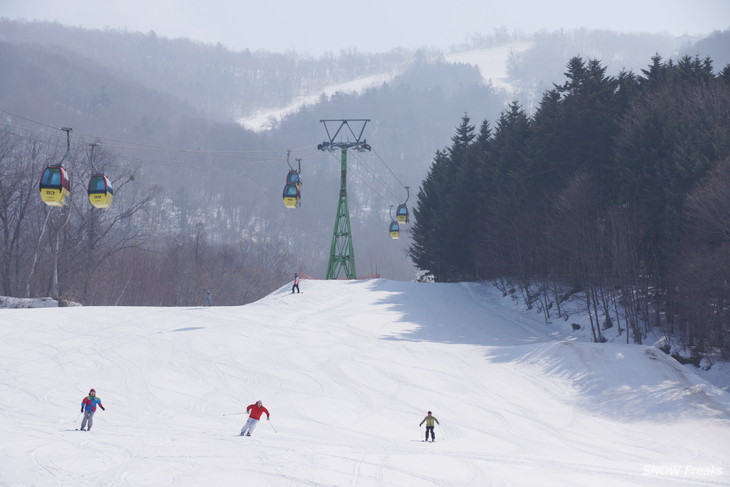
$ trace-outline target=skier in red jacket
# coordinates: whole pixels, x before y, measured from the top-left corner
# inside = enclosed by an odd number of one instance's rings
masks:
[[[240,434],[242,436],[251,436],[251,434],[254,430],[263,413],[265,413],[268,421],[270,417],[270,412],[263,406],[260,400],[253,404],[247,406],[246,410],[249,414],[249,417],[243,427]]]

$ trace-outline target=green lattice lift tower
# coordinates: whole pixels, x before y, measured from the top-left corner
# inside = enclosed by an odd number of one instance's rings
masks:
[[[351,148],[360,151],[372,149],[362,137],[366,125],[369,119],[334,119],[332,120],[320,120],[324,125],[328,140],[317,146],[321,150],[334,150],[339,147],[341,154],[341,182],[335,223],[332,240],[326,279],[338,279],[341,271],[344,270],[346,279],[356,279],[355,261],[347,196],[347,150]],[[337,130],[331,133],[327,123],[339,124]],[[361,124],[359,132],[353,131],[351,123]],[[351,137],[355,140],[342,141],[341,138],[343,134],[347,137]],[[348,129],[343,132],[344,128]]]

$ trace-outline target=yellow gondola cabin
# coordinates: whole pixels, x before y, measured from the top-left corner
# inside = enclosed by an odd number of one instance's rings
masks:
[[[391,238],[394,239],[399,239],[399,226],[398,222],[394,221],[393,220],[390,224],[389,229],[389,233]]]
[[[39,188],[42,201],[50,206],[64,206],[70,195],[70,182],[68,174],[62,166],[47,166],[43,172],[40,179]]]
[[[290,183],[285,185],[283,192],[283,199],[284,205],[288,208],[297,208],[300,204],[300,194],[298,186]]]
[[[94,207],[104,209],[109,208],[113,200],[113,188],[109,179],[105,174],[95,174],[90,179],[87,191],[90,202]]]
[[[409,214],[407,206],[405,204],[401,204],[397,207],[396,214],[396,219],[398,223],[401,223],[405,224],[409,222]]]

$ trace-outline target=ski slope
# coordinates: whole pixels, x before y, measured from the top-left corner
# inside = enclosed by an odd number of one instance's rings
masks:
[[[263,108],[238,119],[238,124],[251,131],[260,132],[272,129],[287,117],[299,111],[302,107],[315,105],[323,95],[329,97],[336,93],[359,94],[370,88],[381,86],[397,78],[407,68],[403,67],[392,71],[364,76],[340,83],[336,83],[311,93],[296,97],[284,106]],[[495,47],[451,52],[445,55],[445,60],[450,63],[458,63],[474,65],[479,69],[485,84],[490,83],[497,88],[509,91],[514,90],[508,75],[508,60],[512,54],[524,52],[532,46],[533,42],[516,42]]]
[[[0,486],[205,486],[209,485],[399,487],[422,486],[718,486],[730,484],[730,394],[707,383],[653,347],[589,343],[566,339],[513,307],[488,285],[407,283],[379,279],[363,281],[301,281],[302,294],[291,295],[288,285],[255,303],[238,307],[187,308],[103,307],[0,309]],[[92,432],[78,432],[80,402],[92,386],[107,409],[96,413]],[[246,417],[240,412],[258,399],[271,411],[271,422],[260,421],[252,437],[237,436]],[[424,430],[418,426],[428,409],[439,419],[435,443],[422,443]]]

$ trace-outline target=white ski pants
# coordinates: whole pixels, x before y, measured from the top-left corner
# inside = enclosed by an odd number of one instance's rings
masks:
[[[251,435],[259,421],[259,420],[249,417],[243,427],[241,431],[242,436],[243,435]]]

